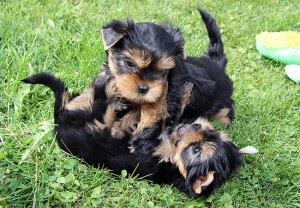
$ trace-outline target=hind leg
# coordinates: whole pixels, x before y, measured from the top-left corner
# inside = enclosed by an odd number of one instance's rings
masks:
[[[221,125],[223,127],[224,127],[228,128],[231,124],[234,117],[234,112],[233,103],[232,100],[229,104],[220,109],[217,113],[213,115],[213,118],[218,121]]]

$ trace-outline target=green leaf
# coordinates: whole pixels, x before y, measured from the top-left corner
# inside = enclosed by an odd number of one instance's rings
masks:
[[[14,106],[15,112],[18,118],[20,116],[22,109],[23,103],[22,103],[25,96],[29,94],[30,92],[30,85],[26,84],[23,85],[22,84],[18,91],[16,95],[16,98],[14,100]]]
[[[155,206],[153,202],[151,201],[150,201],[146,203],[148,204],[147,205],[150,207],[154,207]]]
[[[22,158],[20,162],[24,161],[30,154],[33,151],[37,148],[41,140],[50,132],[52,132],[53,126],[52,124],[43,124],[40,129],[43,130],[37,134],[33,136],[32,137],[32,141],[29,148],[22,154]]]
[[[78,161],[75,159],[69,159],[68,162],[68,164],[63,167],[67,169],[69,170],[73,168]]]
[[[67,202],[72,202],[76,200],[77,198],[77,193],[72,192],[68,191],[65,191],[61,193],[61,195],[65,200]]]
[[[127,175],[127,171],[126,170],[122,170],[121,173],[121,174],[124,179]]]
[[[55,24],[53,20],[51,19],[47,19],[47,22],[50,27],[55,27]]]
[[[58,183],[54,182],[49,182],[48,185],[52,188],[61,190],[59,189],[62,189],[62,185]]]
[[[74,174],[71,173],[69,174],[65,177],[65,183],[72,183],[70,182],[74,181],[75,177]]]
[[[59,177],[56,181],[59,183],[64,184],[66,181],[65,177]]]
[[[98,186],[100,187],[95,187],[97,188],[93,189],[91,196],[91,198],[99,198],[102,190],[102,187]]]
[[[4,159],[7,155],[7,153],[3,150],[1,150],[0,153],[0,160]]]
[[[219,201],[220,201],[223,206],[224,204],[224,207],[229,208],[233,207],[232,204],[232,199],[230,194],[226,193],[224,193],[221,197]]]

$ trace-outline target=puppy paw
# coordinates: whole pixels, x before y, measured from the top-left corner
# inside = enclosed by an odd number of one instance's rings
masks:
[[[213,118],[219,122],[221,124],[222,128],[229,128],[231,124],[232,121],[231,120],[228,115],[230,111],[230,109],[226,108],[222,108],[224,109],[221,109],[218,113],[213,116]]]
[[[120,119],[128,112],[132,109],[132,103],[129,102],[129,101],[122,99],[118,101],[114,104],[115,106],[116,119]]]
[[[114,138],[119,139],[123,139],[121,138],[125,137],[125,133],[123,127],[122,129],[122,125],[121,122],[115,122],[111,129],[111,136]]]

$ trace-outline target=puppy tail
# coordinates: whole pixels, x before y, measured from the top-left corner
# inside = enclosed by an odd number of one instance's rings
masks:
[[[226,66],[226,58],[224,52],[223,42],[222,41],[220,32],[215,20],[211,15],[199,7],[198,6],[198,11],[199,11],[203,21],[206,27],[208,35],[210,41],[208,49],[207,54],[211,59],[224,66],[224,63]]]
[[[69,97],[68,93],[68,89],[61,80],[57,78],[53,75],[49,73],[38,73],[33,75],[22,80],[21,81],[26,83],[35,84],[40,84],[44,85],[48,87],[54,92],[55,98],[54,117],[56,122],[60,111],[68,101]]]

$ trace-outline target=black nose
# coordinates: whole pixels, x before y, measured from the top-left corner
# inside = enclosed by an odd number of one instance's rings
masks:
[[[148,92],[149,88],[150,87],[140,84],[139,84],[137,88],[138,92],[144,94]]]
[[[196,130],[197,130],[201,129],[202,125],[200,124],[192,124],[192,127]]]

